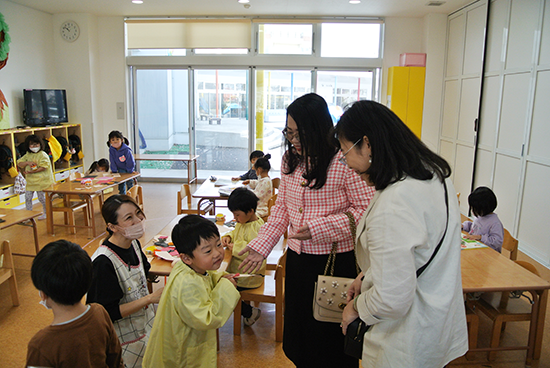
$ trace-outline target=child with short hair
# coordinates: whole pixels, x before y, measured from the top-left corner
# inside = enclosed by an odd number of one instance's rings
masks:
[[[218,228],[214,223],[198,215],[187,215],[181,219],[172,231],[171,237],[182,261],[175,262],[161,299],[142,365],[147,368],[180,367],[203,367],[208,368],[217,366],[216,329],[222,327],[231,315],[241,296],[236,289],[233,275],[218,271],[224,258],[224,250],[221,244]]]
[[[92,174],[100,172],[109,172],[110,166],[110,164],[108,160],[104,158],[100,158],[102,159],[93,162],[88,170],[85,174],[86,176]]]
[[[135,169],[135,162],[131,148],[128,146],[129,142],[127,138],[123,136],[121,132],[116,130],[114,130],[109,133],[107,145],[109,146],[109,156],[111,172],[116,173],[133,173]],[[119,194],[126,194],[126,191],[130,189],[133,185],[133,180],[129,180],[118,185]]]
[[[257,179],[257,176],[255,171],[253,167],[257,159],[263,157],[264,155],[263,151],[259,150],[254,150],[250,155],[249,159],[251,163],[252,166],[250,170],[243,174],[237,177],[233,177],[232,180],[234,181],[238,180],[242,180]]]
[[[273,185],[269,173],[271,166],[269,160],[272,156],[268,154],[261,158],[258,158],[254,165],[254,169],[258,177],[258,180],[247,180],[242,183],[245,185],[249,185],[259,199],[256,212],[257,215],[263,218],[267,217],[268,213],[268,202],[273,193]]]
[[[27,210],[32,210],[33,206],[32,201],[35,190],[39,201],[42,205],[44,213],[36,218],[41,220],[46,218],[46,202],[44,190],[55,183],[50,159],[48,155],[44,150],[44,143],[41,138],[36,135],[29,135],[25,140],[25,145],[27,152],[18,160],[17,165],[22,170],[26,180],[25,205]]]
[[[462,225],[462,229],[470,234],[465,237],[472,240],[478,240],[497,251],[501,252],[503,243],[504,233],[503,225],[496,214],[493,212],[497,206],[497,197],[491,189],[482,186],[477,188],[468,196],[468,200],[472,213],[477,217],[473,221],[465,221]]]
[[[226,234],[222,238],[222,245],[229,248],[232,252],[232,258],[227,268],[227,272],[232,273],[239,273],[239,266],[244,259],[248,256],[248,252],[242,255],[238,254],[244,250],[250,241],[257,237],[259,229],[264,223],[261,217],[256,216],[256,207],[259,199],[253,192],[246,188],[236,188],[231,194],[228,199],[228,208],[232,212],[237,223],[234,230]],[[265,275],[266,267],[266,260],[264,259],[259,270],[255,272],[258,276],[237,278],[237,291],[260,287],[264,281],[262,276]],[[242,302],[242,310],[241,315],[243,316],[245,325],[251,326],[260,318],[261,310],[246,303]]]
[[[40,304],[53,311],[53,323],[39,332],[29,341],[26,366],[45,367],[123,367],[121,347],[118,338],[108,314],[102,306],[94,303],[87,305],[82,304],[81,300],[90,287],[92,278],[92,262],[87,253],[77,244],[64,240],[48,243],[37,255],[33,261],[31,269],[31,276],[34,286],[39,290]]]

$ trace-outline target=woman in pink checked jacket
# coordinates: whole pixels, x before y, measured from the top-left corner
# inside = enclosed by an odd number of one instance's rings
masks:
[[[334,241],[338,244],[334,276],[353,278],[357,275],[349,220],[344,212],[351,212],[358,223],[374,194],[374,189],[369,187],[350,169],[339,161],[343,156],[341,152],[330,144],[328,137],[333,125],[326,102],[318,95],[310,93],[295,100],[287,109],[287,123],[283,133],[286,139],[287,150],[283,157],[281,181],[277,200],[267,223],[261,228],[257,238],[250,242],[242,254],[250,252],[240,266],[244,273],[259,267],[288,228],[288,248],[286,264],[285,293],[285,309],[283,349],[287,357],[298,367],[358,367],[358,360],[344,354],[344,339],[339,324],[314,320],[312,310],[314,287],[317,276],[324,273],[324,269]]]

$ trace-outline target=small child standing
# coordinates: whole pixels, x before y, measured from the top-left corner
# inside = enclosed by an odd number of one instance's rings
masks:
[[[29,341],[26,366],[43,367],[123,367],[121,348],[118,338],[108,314],[102,306],[94,303],[87,305],[80,303],[89,288],[92,278],[92,262],[87,253],[78,245],[65,240],[59,240],[48,244],[36,255],[31,268],[31,276],[34,286],[39,290],[40,304],[53,311],[53,323],[39,332]]]
[[[234,230],[228,233],[222,237],[222,245],[228,248],[232,251],[232,258],[227,268],[227,272],[232,273],[239,273],[239,266],[244,259],[248,256],[248,252],[240,256],[239,253],[244,250],[250,241],[257,237],[259,229],[265,223],[262,219],[256,215],[256,208],[258,201],[257,197],[253,192],[246,188],[236,188],[231,194],[228,199],[228,208],[232,212],[237,223]],[[237,290],[242,290],[260,287],[264,281],[262,276],[265,275],[266,267],[266,260],[264,260],[260,269],[255,273],[259,276],[249,277],[237,278]],[[243,316],[245,325],[251,326],[260,318],[261,310],[246,303],[242,302],[242,310],[241,315]]]
[[[224,258],[224,250],[221,244],[218,229],[214,223],[198,215],[187,215],[181,219],[172,231],[171,237],[182,262],[176,262],[170,274],[161,299],[143,361],[143,367],[148,368],[179,367],[201,367],[208,368],[217,366],[217,356],[216,329],[222,327],[230,317],[240,298],[240,293],[236,290],[233,275],[218,271]]]
[[[40,137],[33,135],[28,135],[25,141],[25,145],[28,151],[18,161],[17,166],[22,169],[26,179],[25,205],[27,210],[32,210],[33,206],[32,201],[35,190],[39,200],[43,208],[43,214],[36,219],[46,219],[46,206],[45,193],[42,191],[55,183],[50,158],[43,150],[44,144]]]
[[[232,180],[234,181],[238,180],[242,180],[257,179],[257,176],[253,166],[258,158],[260,158],[264,156],[263,152],[259,150],[254,150],[250,155],[250,159],[249,157],[252,166],[250,170],[243,174],[237,177],[233,177]]]
[[[131,148],[130,149],[128,139],[124,137],[120,131],[113,130],[109,133],[107,145],[109,146],[109,155],[111,172],[116,173],[133,173],[135,169],[135,162]],[[119,194],[126,194],[126,190],[129,190],[133,185],[132,179],[119,185]]]
[[[92,174],[100,172],[108,172],[110,168],[110,164],[108,160],[104,158],[101,159],[93,162],[88,170],[85,174],[86,176]]]
[[[465,237],[472,240],[478,240],[497,251],[501,253],[504,235],[503,226],[497,215],[493,212],[497,206],[497,200],[496,196],[492,190],[486,187],[477,187],[468,197],[468,202],[475,218],[473,222],[469,221],[465,221],[462,225],[462,229],[470,234]]]
[[[259,199],[256,212],[258,216],[265,218],[268,214],[268,208],[267,204],[273,193],[273,187],[271,179],[269,176],[269,172],[271,168],[269,160],[272,156],[268,154],[263,157],[257,159],[254,165],[254,169],[258,177],[258,180],[247,180],[242,183],[245,185],[249,185]]]

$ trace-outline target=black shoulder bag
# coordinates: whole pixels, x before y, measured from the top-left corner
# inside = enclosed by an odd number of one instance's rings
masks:
[[[358,317],[348,325],[344,341],[344,353],[357,359],[362,359],[363,341],[365,333],[370,329],[371,325],[367,325]],[[444,233],[442,237],[429,260],[421,267],[416,272],[417,280],[434,258],[439,250],[445,237],[448,226],[449,216],[448,193],[446,183],[443,182],[445,194],[445,203],[447,211],[447,219]]]

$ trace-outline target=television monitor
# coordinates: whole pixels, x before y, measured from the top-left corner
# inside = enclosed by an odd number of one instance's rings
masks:
[[[25,124],[29,126],[38,126],[55,125],[64,122],[68,122],[66,95],[66,90],[50,89],[24,89],[24,110],[23,114]]]

